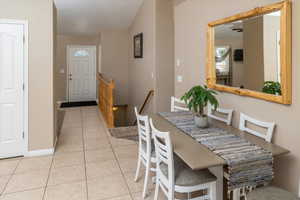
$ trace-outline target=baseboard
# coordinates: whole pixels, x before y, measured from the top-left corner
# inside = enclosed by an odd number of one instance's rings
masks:
[[[50,148],[52,149],[45,149],[30,151],[29,150],[25,156],[26,157],[33,157],[40,156],[53,155],[54,153],[54,148]]]

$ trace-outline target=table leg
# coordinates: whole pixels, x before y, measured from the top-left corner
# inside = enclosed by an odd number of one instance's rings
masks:
[[[219,166],[217,167],[213,167],[209,168],[210,172],[216,176],[217,177],[216,190],[216,200],[223,200],[223,190],[222,192],[223,188],[223,166]]]

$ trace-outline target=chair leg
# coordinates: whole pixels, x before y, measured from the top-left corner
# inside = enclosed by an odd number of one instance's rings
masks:
[[[138,159],[138,161],[137,166],[135,178],[136,179],[134,179],[136,183],[139,177],[139,175],[141,164],[141,158],[139,154]]]
[[[233,192],[233,200],[240,200],[240,189],[234,189]]]
[[[158,200],[159,188],[159,184],[157,180],[156,181],[155,191],[154,200]]]
[[[146,167],[145,175],[144,184],[143,194],[143,198],[145,198],[147,193],[147,189],[149,177],[150,168],[151,166],[150,167],[151,163],[149,162],[147,162]]]
[[[216,200],[217,199],[216,194],[216,182],[214,182],[210,184],[210,190],[209,188],[210,192],[209,191],[210,194],[210,200]]]

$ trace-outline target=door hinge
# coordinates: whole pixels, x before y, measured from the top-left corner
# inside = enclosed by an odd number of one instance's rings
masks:
[[[25,91],[25,85],[24,83],[22,87],[23,91]]]
[[[24,35],[23,38],[23,43],[25,44],[26,39]]]
[[[25,132],[23,130],[22,134],[23,140],[25,137]]]

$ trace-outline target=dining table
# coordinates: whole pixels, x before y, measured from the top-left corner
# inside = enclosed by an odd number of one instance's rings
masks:
[[[148,115],[152,120],[154,125],[158,130],[170,133],[171,140],[173,144],[173,149],[175,154],[193,170],[210,169],[217,177],[217,200],[228,200],[228,193],[227,180],[224,175],[227,170],[228,165],[226,161],[221,157],[213,152],[204,145],[200,143],[192,137],[184,132],[158,113],[152,113]],[[272,153],[273,157],[278,157],[289,153],[290,151],[278,145],[267,142],[263,139],[246,132],[240,130],[232,126],[230,126],[220,121],[209,118],[209,124],[219,128],[225,130],[230,133],[234,134]]]

